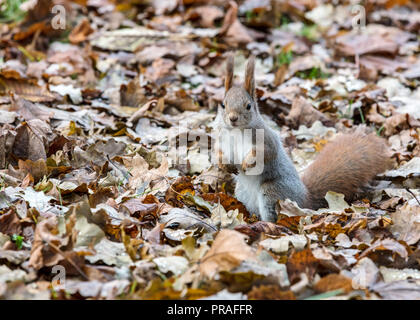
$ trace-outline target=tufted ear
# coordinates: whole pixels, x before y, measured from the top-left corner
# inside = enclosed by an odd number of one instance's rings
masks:
[[[244,87],[251,97],[255,97],[255,81],[254,77],[255,61],[255,56],[251,55],[248,61],[245,73],[245,78]]]
[[[232,53],[231,52],[228,56],[226,64],[226,68],[225,85],[225,92],[226,92],[232,87],[233,81],[234,63],[234,57]]]

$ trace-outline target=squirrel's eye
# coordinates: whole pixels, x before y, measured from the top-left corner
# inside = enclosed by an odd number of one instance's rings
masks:
[[[223,103],[221,103],[221,106],[224,110],[225,108],[225,104]]]
[[[248,103],[247,108],[247,110],[250,110],[251,108],[251,103]]]

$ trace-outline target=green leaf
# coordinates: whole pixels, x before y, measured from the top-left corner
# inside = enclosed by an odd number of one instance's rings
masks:
[[[19,250],[22,249],[23,241],[24,237],[16,234],[13,234],[11,240],[12,238],[12,240],[16,245]]]
[[[289,65],[291,62],[293,58],[293,56],[292,51],[288,51],[286,52],[282,52],[278,55],[277,60],[277,61],[280,66],[285,64]]]
[[[20,5],[28,0],[8,0],[4,1],[0,1],[0,23],[19,22],[25,17],[26,13],[20,9]]]

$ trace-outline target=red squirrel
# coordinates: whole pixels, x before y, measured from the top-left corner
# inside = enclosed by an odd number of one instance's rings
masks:
[[[247,129],[253,131],[254,139],[249,144],[244,143],[242,155],[235,154],[239,160],[235,166],[238,172],[236,177],[235,197],[244,204],[251,213],[256,213],[262,221],[275,221],[277,217],[275,205],[278,200],[288,199],[295,201],[301,207],[316,209],[326,206],[325,196],[328,191],[332,191],[344,194],[346,200],[351,200],[355,193],[369,182],[378,174],[389,168],[390,160],[384,140],[374,134],[365,134],[361,132],[340,135],[332,142],[326,145],[317,157],[300,178],[291,160],[283,148],[280,135],[265,123],[259,111],[256,98],[254,73],[255,59],[251,56],[247,64],[244,84],[240,86],[233,86],[233,56],[229,55],[227,62],[227,72],[225,80],[225,97],[218,110],[215,125],[219,130],[227,130],[226,136],[244,133]],[[233,165],[226,158],[226,154],[238,153],[237,144],[233,145],[222,141],[217,146],[219,154],[219,165],[226,167]],[[254,164],[257,152],[263,153],[263,170],[257,174],[247,174]],[[258,145],[255,138],[255,131],[263,132],[264,141]]]

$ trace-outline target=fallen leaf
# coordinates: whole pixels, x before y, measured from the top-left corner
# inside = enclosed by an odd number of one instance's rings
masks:
[[[296,250],[303,250],[307,244],[307,238],[303,235],[287,235],[277,239],[273,239],[269,238],[262,241],[259,244],[263,247],[268,250],[270,250],[277,254],[287,252],[289,249],[289,243],[291,243]]]
[[[187,270],[188,266],[188,260],[183,257],[177,256],[171,256],[169,257],[160,257],[153,259],[153,261],[161,272],[164,273],[172,272],[175,276],[178,276],[182,274]]]
[[[289,290],[290,291],[284,291],[274,285],[262,285],[258,287],[253,287],[251,291],[249,292],[248,293],[248,299],[251,300],[296,300],[296,298],[293,292]]]
[[[380,275],[379,270],[373,261],[366,256],[358,261],[356,265],[352,268],[351,272],[353,275],[352,283],[355,290],[362,289],[371,288],[374,284],[380,280]]]
[[[396,212],[391,213],[391,217],[393,224],[389,228],[393,234],[396,238],[396,239],[405,241],[409,245],[413,245],[417,243],[420,239],[420,206],[411,206],[406,203],[395,211]]]
[[[333,126],[333,121],[329,119],[329,118],[312,106],[310,102],[306,100],[302,97],[299,97],[295,99],[294,98],[291,109],[289,113],[285,118],[290,124],[291,128],[297,128],[301,125],[306,125],[304,126],[310,127],[316,121],[321,121],[324,125],[329,126]]]
[[[322,278],[317,282],[315,283],[314,288],[317,292],[325,292],[342,289],[344,293],[348,293],[352,291],[353,289],[352,284],[352,280],[346,277],[339,274],[330,274]]]
[[[397,253],[400,257],[405,259],[408,257],[408,253],[406,247],[401,244],[397,241],[392,239],[383,239],[385,240],[380,240],[376,242],[369,248],[364,251],[360,256],[360,258],[366,257],[367,256],[374,252],[379,251],[390,251],[392,254]]]
[[[378,293],[383,299],[388,300],[416,300],[420,299],[420,289],[418,281],[410,281],[407,280],[403,281],[397,281],[386,283],[380,282],[373,286],[372,290]]]
[[[207,254],[201,259],[199,267],[201,273],[202,273],[209,278],[213,278],[215,274],[221,271],[229,271],[240,264],[243,260],[256,260],[256,255],[252,248],[245,243],[245,236],[238,232],[228,229],[220,231]]]
[[[78,24],[71,32],[69,36],[69,39],[71,43],[76,44],[82,42],[86,40],[88,35],[90,35],[94,31],[90,25],[89,21],[87,18],[83,18]]]
[[[286,265],[289,276],[291,283],[293,283],[300,278],[300,273],[305,273],[311,280],[315,274],[317,268],[319,263],[319,259],[315,258],[310,249],[305,249],[300,251],[295,251],[289,258]]]
[[[248,236],[252,241],[257,240],[260,235],[264,233],[271,236],[279,236],[289,232],[289,230],[285,227],[277,225],[273,223],[264,221],[260,221],[250,224],[245,224],[239,225],[234,228],[235,230],[244,234]]]

